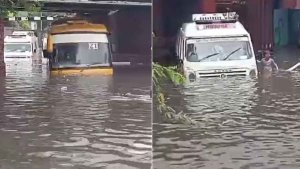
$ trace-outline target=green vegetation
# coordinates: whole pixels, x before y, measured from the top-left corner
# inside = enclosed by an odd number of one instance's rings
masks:
[[[165,96],[167,94],[163,91],[167,91],[165,85],[168,81],[175,85],[183,85],[185,82],[185,77],[180,73],[179,72],[176,67],[165,67],[155,63],[153,63],[153,78],[154,100],[154,104],[157,110],[162,116],[164,120],[165,121],[171,123],[182,123],[192,125],[199,125],[199,123],[188,116],[182,112],[177,113],[174,109],[167,104]]]
[[[15,15],[16,14],[18,10],[23,10],[31,12],[37,12],[41,10],[41,3],[39,2],[28,2],[28,0],[3,0],[2,2],[1,0],[0,13],[0,17],[5,17],[13,15],[11,14]]]
[[[41,9],[41,3],[39,2],[28,2],[28,0],[3,0],[5,1],[1,2],[0,11],[0,19],[6,17],[20,16],[24,15],[24,13],[29,16],[40,11]],[[30,29],[30,22],[28,21],[16,21],[13,23],[14,27],[19,27],[26,30],[26,29]],[[19,12],[21,11],[27,11],[25,12]]]

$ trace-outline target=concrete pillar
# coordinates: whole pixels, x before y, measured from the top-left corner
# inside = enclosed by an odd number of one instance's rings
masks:
[[[216,7],[216,0],[199,0],[200,2],[200,11],[203,13],[215,13],[217,8]]]
[[[118,38],[119,34],[118,36],[118,31],[117,20],[118,12],[117,12],[113,14],[108,16],[109,18],[109,24],[111,35],[110,34],[112,42],[113,52],[115,52],[119,51],[119,43]]]
[[[5,72],[4,54],[4,23],[3,18],[2,20],[0,16],[0,76],[5,76],[6,73]]]

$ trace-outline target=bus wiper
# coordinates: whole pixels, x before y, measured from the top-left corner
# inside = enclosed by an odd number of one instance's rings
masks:
[[[235,53],[241,49],[241,47],[237,49],[232,52],[223,59],[225,61],[226,60]]]
[[[215,53],[211,54],[197,61],[200,62],[204,60],[217,55],[221,53]]]
[[[96,66],[100,65],[100,66],[104,63],[94,63],[92,64],[86,64],[87,67]]]

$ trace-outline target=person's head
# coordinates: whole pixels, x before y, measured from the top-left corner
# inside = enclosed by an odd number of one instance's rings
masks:
[[[194,45],[193,44],[189,44],[188,47],[188,51],[190,52],[194,51]]]
[[[264,57],[267,59],[271,58],[271,52],[268,50],[267,49],[264,53]]]

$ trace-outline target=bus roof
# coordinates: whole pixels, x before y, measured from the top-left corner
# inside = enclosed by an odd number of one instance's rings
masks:
[[[50,34],[55,34],[72,33],[82,33],[86,32],[101,33],[108,33],[108,31],[105,25],[103,24],[95,24],[87,22],[82,20],[83,21],[72,21],[61,24],[55,25],[53,25],[50,31]]]

